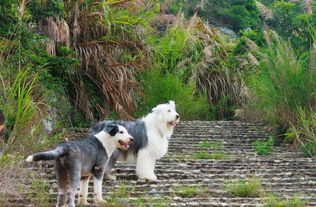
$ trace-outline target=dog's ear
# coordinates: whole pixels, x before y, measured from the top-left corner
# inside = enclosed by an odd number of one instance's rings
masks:
[[[158,113],[160,111],[159,106],[158,108],[157,106],[153,108],[152,111],[154,113]]]
[[[105,127],[105,131],[111,135],[112,136],[114,136],[118,133],[119,129],[117,125],[108,125]]]
[[[175,110],[176,108],[175,101],[171,100],[170,99],[169,103]]]

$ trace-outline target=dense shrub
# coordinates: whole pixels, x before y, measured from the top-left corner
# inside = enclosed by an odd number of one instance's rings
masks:
[[[295,50],[300,54],[308,51],[315,40],[316,15],[315,13],[311,14],[307,14],[304,10],[300,2],[275,1],[271,8],[274,14],[274,18],[267,20],[267,24],[274,30],[282,37],[289,40]]]
[[[220,1],[214,0],[208,0],[204,1],[196,0],[175,0],[174,3],[166,3],[169,7],[171,13],[176,13],[182,10],[184,11],[187,17],[193,16],[195,12],[210,24],[217,26],[225,26],[235,31],[235,32],[239,32],[249,27],[253,29],[260,29],[261,23],[259,16],[259,12],[257,8],[254,0],[224,0]]]
[[[211,109],[209,105],[205,94],[201,93],[197,93],[196,87],[195,83],[191,81],[187,83],[183,83],[180,78],[179,74],[176,72],[168,72],[163,74],[159,68],[153,68],[143,74],[142,78],[144,93],[145,97],[139,105],[140,105],[139,111],[142,113],[136,116],[143,115],[149,112],[152,108],[158,104],[167,102],[171,99],[175,101],[177,106],[177,110],[183,120],[208,120],[215,117],[211,117]]]
[[[260,64],[259,70],[251,76],[250,82],[250,87],[257,98],[255,102],[256,106],[260,109],[265,117],[277,126],[278,126],[286,130],[292,125],[301,126],[305,123],[300,118],[300,114],[299,109],[309,114],[315,105],[316,75],[313,71],[309,70],[306,64],[306,60],[297,57],[289,42],[286,41],[281,38],[274,32],[269,32],[267,35],[267,47],[263,54]]]

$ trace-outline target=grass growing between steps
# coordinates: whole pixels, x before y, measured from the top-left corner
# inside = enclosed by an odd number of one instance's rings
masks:
[[[198,152],[195,154],[193,156],[194,159],[223,159],[227,158],[227,153],[225,152],[217,152],[210,154],[206,152],[201,151],[199,152]]]
[[[119,185],[120,186],[116,186],[113,194],[108,196],[108,198],[106,201],[102,206],[107,207],[111,206],[112,207],[134,206],[149,206],[162,207],[166,207],[170,206],[170,200],[160,197],[151,197],[148,195],[146,195],[146,198],[143,196],[135,198],[136,197],[132,197],[131,192],[135,192],[135,188],[133,185],[130,189],[127,184],[126,181],[121,181]]]
[[[218,148],[223,146],[224,145],[220,142],[213,142],[205,141],[200,143],[199,142],[198,147],[205,148]]]
[[[209,188],[205,187],[193,186],[194,187],[182,186],[178,186],[173,189],[177,192],[174,193],[178,196],[189,198],[198,197],[203,197],[209,195],[208,190],[209,192]]]
[[[259,179],[255,177],[253,177],[249,179],[245,179],[238,181],[234,181],[228,182],[228,184],[226,186],[226,190],[227,190],[235,197],[260,197],[261,193],[262,185]]]
[[[253,145],[255,150],[258,155],[268,155],[271,151],[272,153],[273,149],[274,141],[272,136],[269,136],[269,139],[266,141],[257,141],[253,142]]]
[[[166,199],[149,198],[140,197],[140,198],[135,199],[137,200],[132,200],[131,203],[135,206],[146,206],[163,207],[169,207],[170,205],[170,200]]]
[[[106,203],[109,204],[113,205],[121,203],[119,199],[124,199],[129,197],[129,192],[131,192],[131,190],[128,190],[128,187],[125,181],[121,181],[118,187],[115,187],[115,189],[112,195],[107,197]],[[105,204],[104,206],[106,206]]]
[[[269,197],[265,198],[263,198],[264,202],[264,207],[304,207],[306,206],[307,200],[302,200],[304,199],[299,198],[299,196],[291,197],[293,198],[283,199],[278,196],[274,195],[270,195]]]

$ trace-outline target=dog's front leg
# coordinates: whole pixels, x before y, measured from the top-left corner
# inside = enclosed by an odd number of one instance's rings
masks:
[[[152,157],[150,153],[146,150],[140,150],[138,153],[137,158],[136,169],[136,173],[139,179],[141,179],[155,181],[157,180],[157,176],[154,173],[154,171],[156,159]]]
[[[111,174],[111,170],[114,166],[118,159],[119,155],[119,151],[117,148],[112,154],[110,157],[110,158],[105,169],[104,176],[106,180],[116,181],[114,180],[116,180],[116,176],[115,176]]]
[[[89,205],[88,201],[87,203],[88,187],[90,176],[86,176],[81,179],[80,186],[80,191],[78,203],[80,205]]]
[[[95,176],[94,179],[94,197],[95,203],[100,203],[105,202],[102,197],[102,186],[103,176],[103,172],[102,175],[98,176]]]

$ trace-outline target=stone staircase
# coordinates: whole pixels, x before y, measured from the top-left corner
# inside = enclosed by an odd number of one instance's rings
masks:
[[[275,198],[304,200],[305,204],[300,206],[316,206],[316,158],[304,158],[299,152],[291,152],[287,146],[274,147],[273,152],[266,156],[258,156],[254,150],[252,143],[257,140],[265,141],[268,137],[268,131],[265,126],[258,124],[252,124],[233,121],[208,122],[204,121],[182,121],[178,125],[170,142],[168,154],[162,159],[157,162],[156,171],[159,181],[153,182],[137,181],[134,165],[118,163],[113,172],[117,177],[117,181],[105,181],[103,187],[104,197],[109,202],[101,206],[203,206],[207,207],[218,206],[236,207],[245,206],[249,207],[258,206],[266,206],[265,200],[273,194]],[[51,186],[49,190],[49,201],[53,207],[55,203],[57,190],[54,173],[53,162],[40,162],[27,166],[40,175]],[[260,184],[260,196],[252,196],[238,197],[232,192],[232,188],[241,182],[249,179]],[[68,131],[66,136],[70,139],[78,139],[85,136],[86,129]],[[19,201],[12,199],[12,206],[35,206],[27,199]],[[89,193],[89,201],[93,207],[93,196]],[[207,143],[209,144],[203,147],[200,143]],[[88,191],[92,192],[92,182]],[[209,154],[213,157],[204,157]]]

